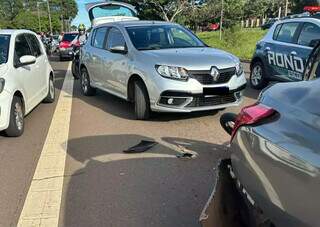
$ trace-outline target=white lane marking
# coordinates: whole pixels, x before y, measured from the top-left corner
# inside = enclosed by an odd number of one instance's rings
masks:
[[[49,129],[48,134],[39,159],[32,182],[30,187],[19,219],[18,226],[25,227],[46,226],[44,227],[58,226],[61,201],[66,157],[67,149],[67,144],[69,132],[69,127],[71,114],[73,90],[74,81],[71,72],[71,64],[69,64],[65,79],[63,85],[52,121]]]

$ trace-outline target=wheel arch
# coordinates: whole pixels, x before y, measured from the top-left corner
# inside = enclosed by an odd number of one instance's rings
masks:
[[[13,97],[17,97],[20,98],[21,101],[23,106],[21,107],[23,107],[23,111],[25,115],[26,113],[26,105],[24,96],[22,92],[18,90],[17,89],[14,93],[12,98],[13,100]],[[12,102],[12,100],[10,101]]]
[[[257,56],[253,58],[250,65],[250,70],[252,70],[254,64],[258,62],[260,62],[264,67],[264,62],[260,56]]]

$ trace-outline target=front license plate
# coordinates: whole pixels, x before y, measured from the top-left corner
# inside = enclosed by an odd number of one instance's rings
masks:
[[[215,87],[213,88],[203,88],[203,94],[206,95],[219,95],[228,94],[229,92],[229,88],[227,87]]]

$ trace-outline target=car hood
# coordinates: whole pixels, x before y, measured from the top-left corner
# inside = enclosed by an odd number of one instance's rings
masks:
[[[210,70],[213,65],[219,69],[222,69],[234,67],[237,62],[239,62],[239,59],[231,54],[221,50],[210,48],[204,47],[206,48],[187,48],[171,49],[153,50],[141,51],[149,58],[153,58],[156,64],[162,65],[176,66],[183,67],[189,70]]]
[[[0,77],[4,76],[6,73],[8,69],[7,65],[5,64],[0,64]]]

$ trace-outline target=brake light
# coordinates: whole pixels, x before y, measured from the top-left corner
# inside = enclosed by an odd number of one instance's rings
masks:
[[[231,137],[231,141],[234,138],[235,134],[240,127],[246,125],[252,125],[258,123],[276,113],[277,112],[273,109],[264,105],[258,103],[253,105],[246,107],[243,108],[237,117],[235,123],[232,133]]]

